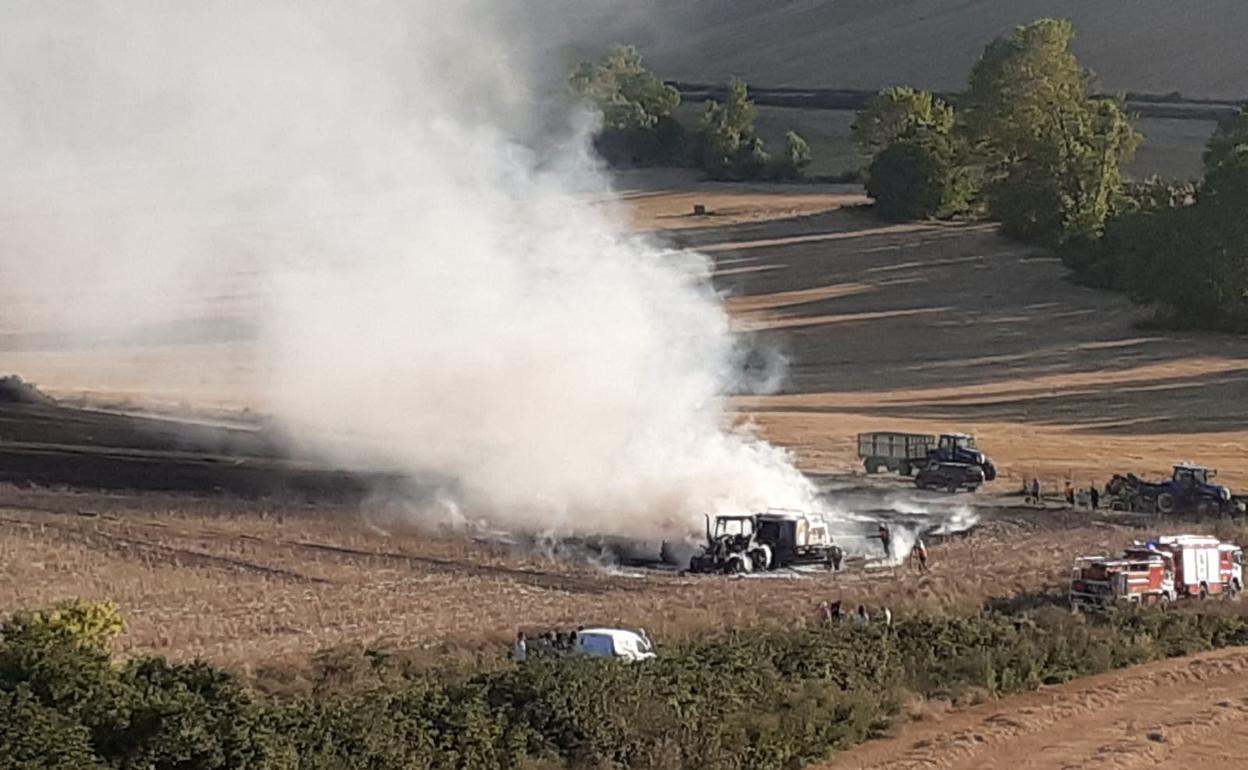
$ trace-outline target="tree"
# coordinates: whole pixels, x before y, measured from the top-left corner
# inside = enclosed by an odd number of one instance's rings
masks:
[[[875,157],[868,169],[867,192],[876,201],[876,209],[884,218],[899,221],[947,216],[964,208],[969,192],[965,171],[957,165],[949,140],[941,137],[928,137],[924,139],[902,139],[891,144]]]
[[[1237,114],[1220,122],[1209,142],[1203,157],[1206,177],[1215,172],[1217,168],[1227,162],[1232,161],[1244,148],[1248,148],[1248,108],[1244,108]]]
[[[784,154],[773,161],[773,176],[778,179],[791,179],[799,177],[803,171],[811,163],[811,151],[808,142],[794,131],[788,131],[785,136],[785,145]]]
[[[1120,166],[1131,158],[1140,138],[1118,101],[1091,98],[1091,77],[1068,49],[1074,32],[1069,21],[1044,19],[990,43],[972,72],[966,98],[965,123],[976,159],[985,172],[990,213],[1001,221],[1006,232],[1023,239],[1055,244],[1070,237],[1098,237],[1122,184]]]
[[[738,78],[730,82],[727,95],[723,105],[713,100],[707,102],[702,121],[701,143],[703,167],[712,178],[735,180],[756,178],[762,176],[768,165],[770,158],[761,139],[755,135],[756,107],[749,98],[747,84]]]
[[[602,114],[604,129],[653,129],[662,118],[670,116],[680,103],[680,93],[673,87],[664,83],[643,66],[640,54],[631,46],[616,45],[611,47],[601,62],[582,61],[574,67],[569,79],[570,88],[574,94],[591,100]]]
[[[1168,193],[1163,185],[1154,185],[1136,200],[1138,204],[1110,222],[1101,243],[1103,255],[1096,265],[1075,265],[1084,276],[1109,267],[1116,270],[1122,284],[1136,301],[1157,304],[1162,320],[1170,326],[1248,331],[1248,216],[1248,147],[1228,150],[1223,136],[1215,136],[1210,143],[1208,174],[1194,195],[1189,187],[1172,187]]]
[[[616,46],[611,48],[601,62],[583,61],[576,65],[569,77],[569,88],[574,95],[591,102],[602,115],[603,125],[597,140],[598,149],[609,162],[619,165],[631,165],[680,161],[685,145],[684,129],[672,114],[681,102],[679,91],[664,83],[643,66],[641,56],[632,46]]]
[[[893,87],[881,91],[866,108],[857,114],[851,127],[853,140],[864,155],[875,157],[889,146],[902,139],[913,137],[917,133],[934,132],[940,134],[950,134],[954,127],[954,112],[951,107],[928,92],[915,90],[909,87]]]

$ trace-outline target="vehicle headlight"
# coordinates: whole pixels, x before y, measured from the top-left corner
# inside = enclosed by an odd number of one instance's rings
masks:
[[[1222,500],[1230,502],[1231,497],[1230,490],[1226,487],[1220,487],[1219,492]]]

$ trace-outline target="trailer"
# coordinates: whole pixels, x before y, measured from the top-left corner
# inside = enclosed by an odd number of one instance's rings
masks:
[[[908,476],[926,466],[928,455],[935,447],[937,439],[934,435],[887,432],[858,433],[858,457],[863,460],[865,470],[869,474],[879,473],[886,469]]]
[[[980,466],[986,481],[992,481],[996,476],[996,468],[983,452],[977,449],[974,436],[962,433],[950,433],[937,435],[890,432],[869,432],[858,434],[858,454],[868,474],[880,473],[884,470],[891,470],[906,476],[912,475],[932,462],[965,464]]]

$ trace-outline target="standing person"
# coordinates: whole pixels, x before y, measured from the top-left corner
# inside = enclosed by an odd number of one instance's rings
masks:
[[[832,619],[832,608],[830,602],[824,601],[819,604],[820,621],[822,625],[831,625]]]
[[[888,607],[883,607],[877,615],[877,617],[881,618],[885,625],[886,629],[892,629],[892,614]]]
[[[1100,493],[1096,485],[1094,483],[1089,492],[1090,502],[1092,510],[1098,510],[1099,507]]]
[[[917,559],[920,572],[924,573],[928,572],[928,553],[926,547],[921,538],[916,540],[914,547],[911,554]]]
[[[1065,483],[1064,493],[1068,505],[1073,506],[1075,501],[1074,494],[1074,489],[1070,481],[1068,479]]]
[[[838,622],[843,619],[842,601],[838,600],[831,605],[831,618],[834,622]]]
[[[527,643],[524,631],[519,631],[513,645],[512,654],[513,661],[519,664],[525,663],[527,659]]]
[[[883,523],[880,523],[878,530],[878,536],[881,542],[884,552],[886,558],[891,558],[891,534],[887,526]]]
[[[1041,495],[1040,483],[1038,478],[1032,480],[1032,498],[1037,505],[1043,505],[1043,499]]]
[[[870,617],[865,605],[860,604],[857,609],[854,619],[855,625],[864,626],[869,623]]]

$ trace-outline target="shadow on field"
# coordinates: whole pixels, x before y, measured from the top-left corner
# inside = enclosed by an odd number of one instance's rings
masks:
[[[891,394],[899,404],[854,410],[901,418],[947,419],[951,421],[1001,420],[1070,425],[1095,433],[1222,432],[1248,428],[1248,338],[1222,335],[1139,332],[1132,323],[1148,312],[1118,295],[1076,286],[1064,280],[1065,270],[1051,255],[1003,239],[990,226],[949,224],[888,225],[857,209],[839,209],[822,214],[681,233],[687,244],[707,250],[718,268],[717,287],[748,312],[745,321],[761,343],[784,354],[791,363],[783,393]],[[984,385],[995,385],[998,392],[976,392]]]

